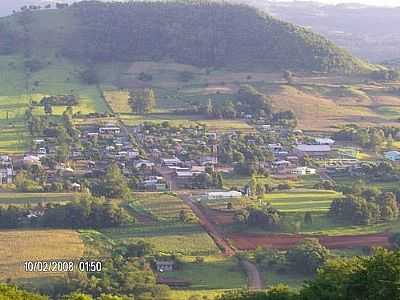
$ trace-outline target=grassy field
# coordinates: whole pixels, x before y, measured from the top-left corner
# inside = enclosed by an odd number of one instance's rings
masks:
[[[229,291],[230,290],[222,289],[221,290],[215,289],[210,290],[204,289],[206,290],[172,290],[171,293],[171,298],[175,300],[190,300],[192,296],[193,297],[198,297],[194,299],[196,299],[211,300],[220,295],[224,293]]]
[[[128,102],[129,95],[128,91],[119,90],[115,91],[107,91],[107,90],[103,92],[105,98],[107,102],[110,106],[113,112],[118,113],[126,113],[131,112],[131,108]]]
[[[0,231],[0,279],[4,280],[8,278],[16,279],[36,277],[44,277],[60,275],[56,273],[28,273],[24,271],[24,261],[31,261],[58,260],[75,260],[81,258],[84,252],[84,246],[77,232],[68,230],[16,230],[4,231]]]
[[[71,201],[75,199],[76,195],[72,193],[0,193],[0,205],[28,205],[26,204],[35,205],[41,203],[59,203],[64,202]]]
[[[136,203],[139,209],[142,208],[148,213],[154,216],[157,220],[174,221],[178,220],[179,214],[182,210],[186,212],[191,212],[190,207],[185,204],[183,200],[175,196],[169,194],[163,193],[135,193],[133,196],[133,207]]]
[[[206,256],[203,263],[196,263],[194,257],[185,257],[184,262],[180,270],[173,272],[167,272],[163,274],[163,277],[185,280],[190,280],[192,284],[190,288],[194,290],[215,289],[227,289],[246,288],[246,277],[235,258],[230,258],[219,256]]]
[[[46,57],[46,61],[43,60],[44,66],[40,71],[32,73],[27,79],[25,76],[25,72],[23,64],[24,58],[18,54],[13,56],[0,56],[0,153],[20,153],[27,150],[30,142],[29,134],[24,122],[24,114],[29,105],[30,101],[40,101],[41,98],[48,95],[59,95],[72,94],[78,96],[80,100],[79,106],[74,107],[74,111],[84,114],[95,112],[107,112],[108,108],[101,96],[100,92],[95,85],[89,86],[80,82],[79,73],[83,67],[68,60],[53,56]],[[53,106],[53,115],[61,115],[66,107],[62,106]],[[34,111],[35,115],[43,115],[44,111],[42,107],[36,107]]]
[[[295,190],[291,191],[265,194],[263,199],[271,203],[277,209],[282,212],[305,212],[310,211],[315,212],[328,211],[330,207],[332,200],[341,196],[340,194],[334,191],[310,190]]]
[[[199,224],[186,224],[162,222],[155,225],[135,225],[127,227],[102,230],[101,231],[106,237],[114,241],[120,242],[127,241],[135,241],[144,240],[154,245],[155,249],[160,252],[187,255],[208,255],[217,253],[218,250],[213,241]]]
[[[264,281],[265,286],[267,287],[271,287],[280,284],[284,284],[288,286],[291,290],[297,290],[301,288],[306,280],[310,280],[312,278],[311,277],[301,274],[291,273],[293,272],[283,273],[272,270],[268,270],[270,271],[263,271],[262,273],[262,277]]]

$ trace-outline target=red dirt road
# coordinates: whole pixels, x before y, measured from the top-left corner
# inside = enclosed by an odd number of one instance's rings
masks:
[[[345,236],[314,236],[292,235],[287,235],[271,234],[267,235],[259,234],[246,234],[235,233],[227,235],[227,239],[231,241],[236,248],[240,250],[253,250],[259,247],[282,249],[287,249],[295,246],[308,237],[318,238],[321,243],[328,248],[333,249],[342,249],[367,246],[379,246],[388,247],[390,246],[388,238],[389,238],[388,234],[361,235]]]
[[[198,217],[200,225],[204,228],[220,249],[224,255],[229,256],[233,256],[237,253],[235,250],[224,237],[224,236],[197,204],[198,203],[193,202],[190,195],[185,193],[181,193],[180,196],[190,207],[197,217]],[[247,275],[248,281],[248,288],[252,290],[259,290],[263,288],[263,282],[260,274],[255,264],[245,260],[241,260],[240,262]]]

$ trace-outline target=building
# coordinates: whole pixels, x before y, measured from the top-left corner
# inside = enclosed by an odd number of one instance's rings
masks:
[[[195,177],[196,174],[198,174],[191,171],[176,171],[175,174],[175,182],[177,187],[184,188],[192,187]]]
[[[387,159],[391,161],[400,161],[400,152],[398,151],[388,151],[390,152],[385,152],[384,155],[385,159]]]
[[[174,271],[175,265],[176,264],[172,261],[162,261],[156,260],[155,265],[156,263],[156,270],[159,272],[170,272]]]
[[[327,145],[331,146],[335,144],[335,140],[334,140],[330,138],[315,138],[315,142],[319,145]]]
[[[212,200],[225,199],[236,198],[240,198],[242,197],[242,193],[237,191],[222,191],[220,192],[209,192],[207,195],[207,200]]]
[[[329,155],[332,151],[331,146],[327,145],[316,145],[300,144],[295,147],[295,151],[298,155],[303,156],[322,157]]]
[[[182,164],[182,161],[178,158],[166,159],[168,158],[165,158],[161,159],[161,162],[162,166],[167,167],[174,166],[178,166]]]
[[[0,159],[0,184],[9,184],[13,183],[15,172],[14,174],[12,159],[7,156],[1,156]]]
[[[120,128],[118,127],[100,127],[99,130],[99,134],[104,135],[119,135],[120,133]]]
[[[291,170],[291,174],[299,176],[311,175],[315,175],[316,173],[316,169],[311,168],[307,167],[298,167]]]

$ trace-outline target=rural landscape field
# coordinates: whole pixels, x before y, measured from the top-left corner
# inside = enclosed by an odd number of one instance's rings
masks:
[[[373,63],[354,55],[355,43],[344,50],[312,29],[282,21],[245,3],[208,1],[53,2],[37,0],[27,4],[0,3],[0,186],[0,299],[27,300],[235,300],[400,299],[398,288],[400,273],[400,71],[395,59]],[[271,6],[282,15],[281,5],[292,8],[303,4],[287,2]],[[385,53],[394,52],[385,43]],[[377,46],[367,52],[379,51]]]

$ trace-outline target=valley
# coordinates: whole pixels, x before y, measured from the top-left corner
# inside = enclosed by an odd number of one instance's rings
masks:
[[[0,280],[56,299],[77,292],[99,299],[182,300],[211,299],[239,289],[261,291],[281,283],[293,294],[305,288],[304,281],[318,279],[317,270],[330,262],[358,256],[372,259],[375,247],[397,248],[400,226],[398,181],[400,177],[400,73],[386,66],[370,64],[349,54],[324,38],[304,29],[271,18],[248,7],[217,3],[204,4],[166,3],[104,3],[88,1],[54,9],[28,9],[0,19],[0,38],[7,39],[7,45],[0,43],[0,249]],[[24,262],[31,261],[49,261],[100,262],[101,272],[23,272]]]

